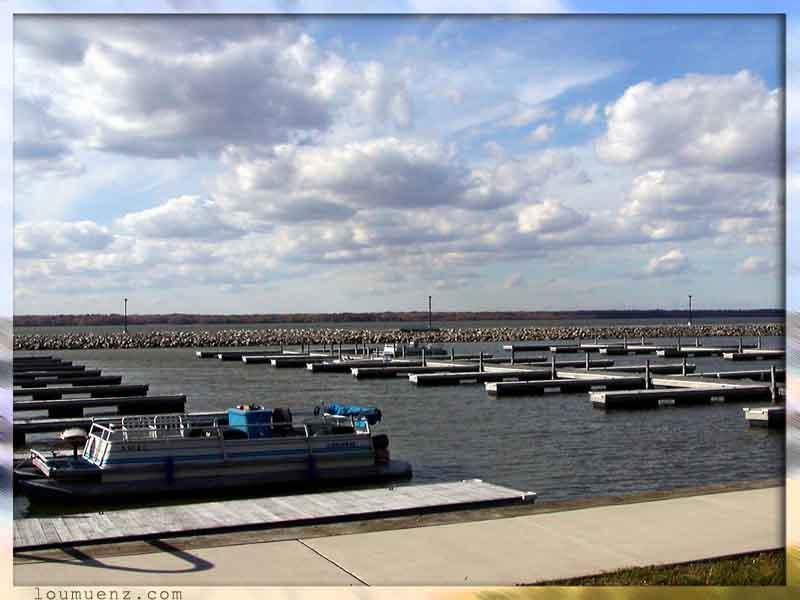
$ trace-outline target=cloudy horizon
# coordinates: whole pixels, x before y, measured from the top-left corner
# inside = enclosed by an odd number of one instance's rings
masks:
[[[783,97],[782,22],[779,16],[701,17],[514,17],[28,16],[15,18],[15,310],[16,314],[116,312],[125,296],[133,313],[354,312],[419,309],[432,294],[439,310],[682,309],[690,292],[698,309],[783,307]]]

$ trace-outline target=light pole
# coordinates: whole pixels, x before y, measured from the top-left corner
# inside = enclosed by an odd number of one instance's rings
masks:
[[[689,313],[688,326],[692,326],[692,295],[690,294],[688,295],[689,305]]]
[[[429,330],[432,329],[432,321],[431,308],[432,296],[429,295],[429,321]]]
[[[123,327],[124,333],[127,333],[127,307],[128,299],[124,297],[124,310]]]

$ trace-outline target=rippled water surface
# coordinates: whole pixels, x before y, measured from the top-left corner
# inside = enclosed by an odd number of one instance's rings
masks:
[[[477,477],[491,482],[537,492],[541,500],[577,499],[605,495],[784,477],[784,434],[779,432],[747,428],[740,404],[670,408],[642,411],[604,411],[592,408],[587,394],[559,394],[501,399],[490,399],[482,385],[418,388],[403,378],[359,382],[349,374],[315,374],[303,369],[275,369],[270,366],[196,359],[192,349],[62,351],[55,354],[109,374],[122,374],[126,383],[150,383],[150,394],[187,394],[189,411],[221,410],[242,402],[291,407],[295,411],[312,408],[319,403],[332,401],[379,406],[385,418],[376,428],[389,434],[392,456],[412,462],[415,484]],[[734,363],[717,358],[690,358],[702,371],[768,368],[770,363],[758,361]],[[496,344],[459,344],[455,351],[502,353]],[[643,364],[647,358],[656,363],[676,360],[626,356],[613,358],[617,364]],[[14,507],[17,517],[28,513],[27,503],[19,497]],[[764,338],[764,346],[783,347],[783,338]],[[563,354],[558,359],[577,359],[583,356]],[[720,340],[706,339],[709,346]]]

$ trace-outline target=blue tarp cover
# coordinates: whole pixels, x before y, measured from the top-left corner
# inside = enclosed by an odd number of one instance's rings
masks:
[[[323,411],[328,414],[334,415],[347,416],[358,418],[365,418],[371,426],[381,420],[381,411],[375,407],[365,407],[354,405],[349,405],[334,403],[323,405]]]

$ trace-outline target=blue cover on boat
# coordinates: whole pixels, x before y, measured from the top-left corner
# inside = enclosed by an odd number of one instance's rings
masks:
[[[271,434],[269,426],[273,410],[255,407],[232,408],[228,409],[228,424],[231,429],[237,429],[246,433],[251,438],[266,437]]]
[[[373,425],[381,420],[382,416],[381,411],[375,407],[365,407],[354,405],[347,405],[335,403],[323,405],[323,412],[333,415],[348,416],[356,418],[365,418],[370,425]]]

